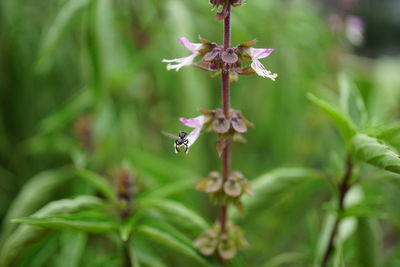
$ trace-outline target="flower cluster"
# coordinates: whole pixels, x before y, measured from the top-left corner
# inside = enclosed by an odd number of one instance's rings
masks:
[[[204,192],[208,194],[213,202],[219,204],[224,204],[231,203],[235,205],[241,211],[241,206],[240,197],[244,194],[251,196],[253,193],[250,188],[248,180],[244,177],[242,173],[238,171],[232,171],[229,176],[227,180],[225,181],[220,173],[215,171],[211,171],[207,177],[200,180],[196,183],[196,189]]]
[[[230,6],[234,6],[234,7],[242,5],[244,1],[242,0],[210,0],[210,2],[214,8],[219,9],[217,8],[222,7],[222,10],[216,14],[217,19],[225,19],[226,17],[229,13],[229,8]]]
[[[217,44],[201,37],[199,37],[200,43],[191,43],[185,36],[178,39],[192,54],[186,57],[173,59],[164,59],[163,62],[168,63],[167,68],[169,70],[175,69],[176,71],[185,66],[194,66],[207,71],[215,71],[217,74],[223,71],[230,71],[231,80],[237,80],[237,74],[242,75],[246,75],[255,73],[262,77],[269,78],[275,81],[277,74],[273,73],[265,68],[259,60],[260,59],[267,57],[275,50],[271,48],[265,49],[255,48],[251,47],[257,42],[255,40],[240,44],[238,46],[224,50],[223,46]],[[245,61],[252,61],[249,67],[244,65]],[[194,61],[198,57],[202,57],[201,61],[195,63]]]
[[[222,110],[222,109],[209,110],[205,109],[200,109],[200,112],[204,114],[206,118],[204,122],[204,128],[215,132],[220,135],[227,135],[233,137],[234,141],[244,142],[245,140],[242,134],[246,132],[248,127],[253,126],[253,124],[242,115],[241,111],[234,109],[229,109],[229,115],[227,118]]]
[[[232,259],[236,254],[238,248],[248,246],[248,242],[244,237],[243,231],[238,227],[230,223],[227,224],[226,232],[222,233],[221,231],[220,224],[216,223],[212,228],[205,231],[193,242],[193,245],[199,249],[201,253],[208,256],[216,254],[221,258],[225,260]]]
[[[180,118],[180,121],[186,126],[195,129],[187,135],[188,147],[190,147],[197,139],[199,137],[202,130],[215,131],[220,137],[216,146],[218,154],[221,155],[222,151],[228,142],[232,139],[237,142],[246,142],[246,139],[241,135],[246,132],[247,132],[247,128],[254,125],[245,118],[239,110],[231,109],[230,110],[228,119],[224,114],[222,109],[209,110],[205,109],[200,109],[200,113],[204,114],[194,118]]]
[[[133,185],[133,177],[132,177],[130,172],[125,168],[121,168],[116,175],[116,180],[117,186],[116,191],[117,197],[119,201],[119,206],[121,213],[122,218],[127,218],[131,212],[133,207],[132,204],[134,194]]]

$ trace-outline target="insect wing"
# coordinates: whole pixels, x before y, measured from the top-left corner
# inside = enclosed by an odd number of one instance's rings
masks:
[[[175,134],[170,133],[163,131],[162,130],[162,134],[170,138],[175,139],[179,139],[179,136]]]

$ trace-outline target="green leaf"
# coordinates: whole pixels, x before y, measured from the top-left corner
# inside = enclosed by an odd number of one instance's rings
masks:
[[[357,240],[358,260],[360,266],[371,267],[376,267],[381,266],[379,255],[380,255],[380,247],[381,243],[379,237],[379,225],[373,219],[365,218],[358,218],[358,225],[356,234]]]
[[[57,261],[59,267],[79,267],[81,258],[84,254],[84,252],[88,237],[86,233],[71,231],[67,231],[60,233],[60,255]]]
[[[165,231],[154,227],[154,226],[143,225],[138,228],[138,235],[144,236],[144,237],[162,245],[185,255],[191,258],[203,266],[211,266],[196,250],[193,246],[188,244],[187,242],[183,242],[180,238],[170,232]]]
[[[176,222],[185,226],[190,226],[190,228],[195,228],[198,230],[203,230],[209,227],[209,224],[199,215],[194,211],[188,208],[184,205],[178,202],[172,200],[160,199],[152,199],[141,202],[142,205],[155,208],[168,215],[170,215],[167,218],[171,217]]]
[[[365,129],[363,132],[368,135],[371,136],[375,137],[379,139],[389,140],[396,137],[400,135],[400,123],[393,123],[391,124],[387,124],[371,128]]]
[[[344,114],[337,108],[333,106],[324,100],[321,99],[310,93],[308,93],[308,99],[311,101],[327,114],[328,116],[334,123],[342,135],[345,141],[349,141],[356,133],[356,128],[355,126],[349,117]]]
[[[331,204],[332,209],[326,213],[321,231],[320,230],[319,236],[316,247],[316,253],[315,251],[313,266],[318,267],[322,265],[322,262],[329,244],[331,234],[335,226],[335,224],[338,219],[338,214],[331,211],[337,204],[335,199]],[[339,223],[337,232],[336,232],[334,244],[335,249],[333,254],[330,259],[330,262],[334,261],[334,266],[343,266],[343,253],[342,251],[344,244],[354,232],[357,226],[356,222],[356,218],[352,217],[346,217],[345,219],[341,219]],[[346,202],[346,209],[358,205],[364,201],[364,194],[362,190],[359,186],[353,186],[347,194],[345,204]]]
[[[145,209],[137,208],[134,213],[134,214],[129,217],[120,227],[119,231],[121,239],[124,241],[128,241],[132,231],[136,225],[138,220],[140,220],[146,211]]]
[[[90,0],[69,0],[61,9],[56,18],[54,22],[50,24],[51,26],[43,39],[43,43],[40,49],[38,62],[36,67],[41,71],[47,71],[51,63],[59,41],[60,40],[68,25],[78,13],[82,8],[88,4]]]
[[[373,71],[368,75],[372,74],[371,81],[372,88],[368,97],[369,101],[368,105],[373,122],[380,123],[383,121],[391,120],[398,110],[400,93],[399,87],[400,81],[400,76],[398,75],[400,67],[399,61],[391,57],[386,57],[377,61],[374,65]]]
[[[113,231],[117,229],[117,224],[105,216],[98,216],[88,215],[84,216],[80,215],[68,215],[64,216],[49,216],[37,218],[33,217],[20,218],[12,220],[15,223],[28,224],[34,226],[42,227],[50,229],[61,230],[70,230],[86,232],[93,233],[104,233]]]
[[[104,79],[105,85],[111,88],[117,88],[126,85],[132,77],[133,71],[133,64],[130,60],[130,54],[122,38],[123,36],[120,32],[118,21],[116,18],[116,6],[107,0],[99,0],[94,1],[96,10],[95,31],[98,51],[101,64],[99,65],[101,74]]]
[[[270,259],[265,263],[261,266],[264,267],[278,267],[283,265],[294,264],[299,264],[299,262],[301,262],[305,260],[305,256],[303,254],[296,252],[286,252],[288,253],[283,253],[276,256],[271,259]]]
[[[76,172],[78,176],[82,178],[88,182],[109,200],[113,201],[117,200],[115,192],[113,190],[111,185],[102,177],[96,173],[93,172],[88,170],[82,169],[78,169]]]
[[[31,214],[47,201],[53,195],[55,190],[73,178],[72,168],[68,167],[58,169],[46,171],[38,174],[33,177],[24,185],[11,205],[4,219],[5,222],[0,240],[4,241],[5,237],[17,226],[7,223],[12,219],[24,216],[27,216]]]
[[[40,239],[47,233],[45,229],[27,225],[20,225],[5,241],[0,252],[0,267],[6,267],[11,266],[18,256],[22,253],[36,240]],[[91,196],[81,196],[74,199],[64,199],[51,202],[32,215],[31,217],[39,218],[54,215],[59,215],[72,213],[90,209],[98,208],[104,205],[102,200]]]
[[[287,190],[291,188],[296,184],[302,183],[308,181],[309,179],[313,179],[322,177],[322,174],[316,170],[304,168],[298,168],[295,167],[291,168],[279,168],[271,171],[251,181],[250,186],[254,193],[254,196],[248,197],[250,196],[245,195],[241,198],[245,209],[250,209],[260,203],[264,203],[267,199],[273,196],[278,195]],[[236,210],[232,210],[232,212],[230,212],[230,216],[234,219],[239,218],[239,214]]]
[[[343,112],[347,115],[358,128],[364,128],[367,121],[368,117],[367,111],[362,97],[359,90],[356,86],[346,75],[342,73],[339,77],[340,99],[341,108]]]
[[[143,193],[143,199],[148,198],[164,198],[177,193],[193,188],[193,180],[191,179],[184,179],[173,182],[159,188],[157,188],[147,193]]]
[[[67,103],[52,114],[43,119],[40,124],[40,134],[47,134],[57,132],[65,127],[72,121],[82,112],[90,106],[92,99],[91,94],[89,90],[84,88],[76,94],[70,99],[69,99]]]
[[[131,246],[134,250],[140,263],[141,263],[145,266],[158,267],[168,267],[163,263],[160,258],[156,253],[157,253],[154,249],[140,239],[138,238],[136,239],[132,239],[131,242]]]
[[[345,264],[344,258],[343,245],[342,243],[337,246],[334,252],[333,265],[333,267],[343,267],[347,266]]]
[[[133,165],[140,169],[157,178],[160,182],[166,184],[170,184],[173,180],[174,182],[179,178],[184,178],[187,180],[192,180],[192,181],[196,178],[200,177],[200,175],[196,174],[193,170],[175,162],[172,160],[163,158],[154,154],[146,152],[141,149],[134,148],[130,152],[130,157]],[[170,172],[172,168],[174,171]],[[157,165],[157,168],[153,167]]]
[[[400,159],[399,155],[395,151],[385,144],[380,140],[376,138],[368,136],[364,134],[357,134],[353,139],[352,143],[356,157],[361,161],[368,163],[376,167],[396,173],[400,175]]]

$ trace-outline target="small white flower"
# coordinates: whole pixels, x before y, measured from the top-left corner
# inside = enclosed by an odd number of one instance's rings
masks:
[[[188,147],[189,147],[197,140],[200,135],[203,125],[205,122],[205,117],[204,115],[200,115],[200,116],[193,118],[185,119],[187,118],[180,118],[180,122],[184,124],[186,126],[192,128],[194,128],[194,130],[187,135],[186,138],[189,142],[188,143]]]
[[[167,66],[167,70],[171,70],[174,69],[178,72],[182,67],[186,66],[190,66],[193,62],[195,58],[199,55],[199,51],[201,48],[203,44],[199,43],[191,43],[187,38],[183,37],[182,37],[178,39],[188,50],[192,52],[192,54],[186,57],[179,58],[173,59],[167,60],[169,59],[163,59],[162,62],[169,63],[177,63],[175,64],[168,64]]]
[[[269,78],[274,81],[279,76],[275,73],[273,73],[265,68],[259,60],[268,56],[275,50],[271,48],[269,49],[263,49],[249,48],[249,54],[252,60],[251,68],[260,76],[265,78]]]
[[[363,20],[360,17],[356,16],[348,16],[346,22],[346,35],[351,44],[355,46],[359,46],[363,43],[364,39],[364,28],[365,28]]]

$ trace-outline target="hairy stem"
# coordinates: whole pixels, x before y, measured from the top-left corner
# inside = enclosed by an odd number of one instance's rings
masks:
[[[346,159],[346,165],[343,177],[337,188],[339,193],[338,204],[338,214],[334,226],[330,235],[328,245],[323,258],[322,265],[323,267],[327,266],[328,263],[334,251],[334,244],[335,240],[339,227],[341,219],[341,214],[345,211],[344,201],[347,193],[351,187],[350,180],[352,172],[354,166],[350,155],[348,155]]]
[[[230,101],[230,90],[229,71],[223,71],[221,77],[221,91],[222,107],[225,117],[229,119]],[[224,182],[228,179],[230,171],[231,160],[230,149],[230,142],[225,147],[222,154],[222,171]],[[223,37],[224,41],[223,45],[225,50],[231,46],[231,16],[230,14],[231,10],[230,5],[228,9],[228,14],[224,21]],[[221,205],[220,210],[220,219],[221,233],[226,233],[227,209],[227,205]],[[221,257],[219,260],[221,265],[224,265],[224,261]]]

